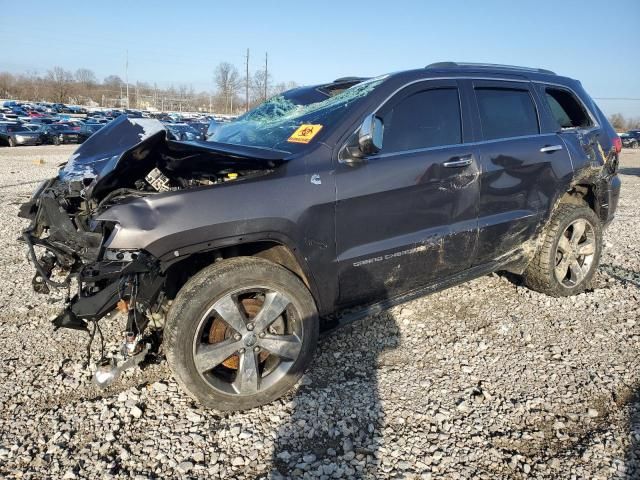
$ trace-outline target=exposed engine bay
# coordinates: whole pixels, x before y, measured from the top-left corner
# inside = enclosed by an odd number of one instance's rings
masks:
[[[99,330],[98,321],[116,308],[127,316],[127,324],[124,330],[122,347],[116,357],[106,358],[104,352],[98,362],[94,379],[101,387],[110,384],[123,369],[139,364],[151,347],[152,337],[146,334],[149,325],[161,328],[168,305],[165,289],[166,267],[151,254],[142,250],[111,250],[104,245],[117,227],[117,221],[105,221],[98,219],[114,207],[153,196],[172,196],[183,190],[217,188],[232,182],[246,181],[272,173],[283,161],[283,152],[252,148],[239,148],[205,142],[185,142],[169,141],[162,123],[154,120],[120,117],[87,140],[62,167],[58,176],[41,184],[29,201],[22,205],[19,216],[32,220],[21,239],[27,244],[30,258],[36,269],[32,282],[35,291],[46,295],[54,288],[66,290],[66,306],[53,322],[55,328],[68,328],[90,332],[90,342]]]

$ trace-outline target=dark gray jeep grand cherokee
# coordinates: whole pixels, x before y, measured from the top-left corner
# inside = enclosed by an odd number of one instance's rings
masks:
[[[37,271],[32,284],[39,293],[62,287],[70,292],[66,308],[54,322],[55,326],[88,331],[116,307],[128,316],[121,351],[99,361],[94,378],[100,386],[110,384],[121,370],[140,362],[161,330],[164,352],[180,385],[202,404],[221,410],[244,409],[267,403],[283,395],[296,383],[311,360],[320,328],[340,320],[342,311],[350,318],[498,270],[520,273],[528,287],[553,296],[575,295],[587,288],[600,259],[603,229],[613,218],[621,186],[616,171],[620,139],[579,82],[541,69],[446,62],[369,79],[347,78],[325,85],[296,89],[276,97],[233,122],[218,126],[209,141],[172,142],[159,121],[120,117],[94,135],[73,154],[58,176],[44,183],[20,212],[32,222],[22,235]]]

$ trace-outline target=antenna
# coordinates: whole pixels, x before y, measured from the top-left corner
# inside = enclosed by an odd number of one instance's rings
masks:
[[[126,55],[125,74],[126,89],[127,103],[127,108],[128,110],[130,106],[129,103],[129,91],[128,72],[128,48],[126,51]]]
[[[249,109],[249,56],[250,52],[248,47],[247,49],[246,58],[246,79],[245,83],[246,105],[246,111],[250,110]]]
[[[267,98],[268,84],[268,52],[265,52],[265,70],[264,89],[264,100],[268,99]]]

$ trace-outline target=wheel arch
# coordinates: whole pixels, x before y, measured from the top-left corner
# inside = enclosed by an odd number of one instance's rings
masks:
[[[264,259],[287,269],[299,278],[310,291],[320,311],[322,303],[316,283],[306,261],[295,246],[283,239],[265,238],[254,238],[246,239],[242,238],[236,243],[215,244],[217,242],[209,242],[200,249],[179,258],[165,259],[163,266],[167,279],[165,283],[167,295],[171,298],[175,296],[179,290],[191,277],[204,268],[216,262],[238,257],[255,257]]]

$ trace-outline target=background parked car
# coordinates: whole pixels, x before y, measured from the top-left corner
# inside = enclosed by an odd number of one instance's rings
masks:
[[[38,145],[44,142],[40,133],[31,131],[21,124],[10,124],[4,123],[0,125],[0,144],[11,147],[22,145]]]
[[[200,140],[203,138],[200,132],[189,125],[185,123],[164,123],[169,133],[169,137],[173,140],[186,141],[196,140]]]
[[[79,143],[83,142],[92,135],[99,130],[105,125],[101,123],[83,123],[78,131],[80,139]]]
[[[631,130],[621,135],[622,143],[623,147],[628,148],[640,148],[640,130]]]
[[[42,126],[46,135],[47,142],[56,145],[74,143],[81,143],[81,137],[78,126],[77,130],[72,129],[68,124],[61,123]]]

